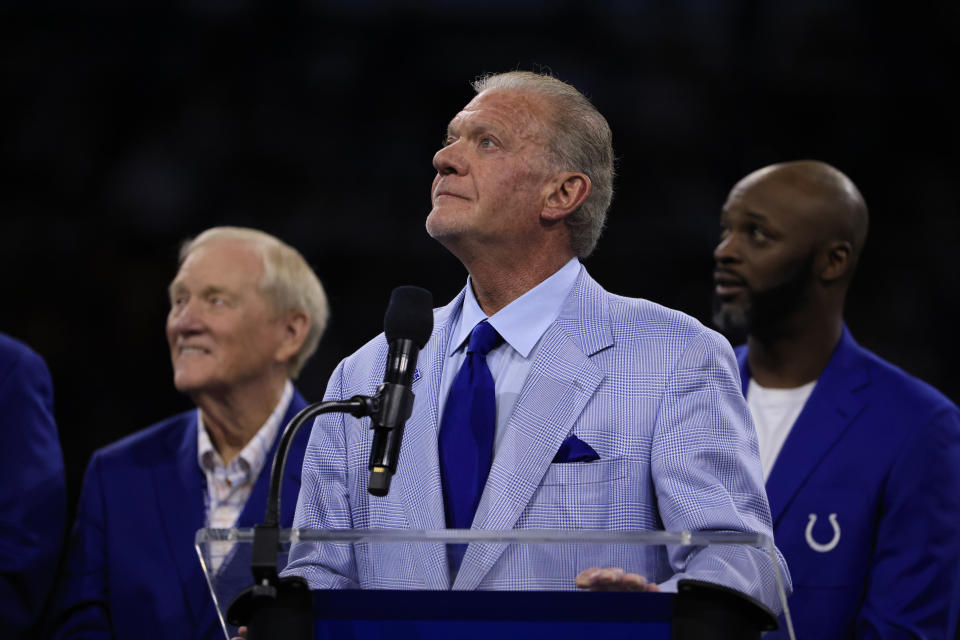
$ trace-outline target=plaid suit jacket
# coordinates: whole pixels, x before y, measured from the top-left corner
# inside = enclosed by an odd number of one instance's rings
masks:
[[[725,531],[772,534],[770,512],[764,488],[753,424],[743,397],[732,347],[720,336],[686,315],[648,301],[611,295],[582,270],[557,320],[547,329],[498,448],[472,528],[503,530],[516,528]],[[436,312],[433,334],[419,356],[413,413],[408,422],[390,495],[379,499],[367,493],[370,421],[343,414],[324,414],[315,423],[305,456],[294,526],[304,528],[384,528],[443,529],[445,525],[438,457],[438,390],[448,342],[464,293]],[[577,553],[492,544],[471,544],[451,586],[443,545],[340,546],[300,543],[292,547],[286,574],[303,575],[313,588],[452,589],[571,589],[579,567]],[[769,556],[763,550],[729,547],[636,549],[631,564],[668,589],[684,576],[732,586],[779,610]],[[388,345],[381,335],[337,365],[324,396],[329,400],[374,393],[384,374]],[[563,440],[573,433],[596,450],[601,460],[584,463],[551,463]]]

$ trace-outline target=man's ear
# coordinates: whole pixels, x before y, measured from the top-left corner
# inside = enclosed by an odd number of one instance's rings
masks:
[[[825,259],[819,274],[823,281],[830,282],[838,280],[843,278],[849,274],[853,266],[853,251],[852,244],[848,241],[835,241],[828,246],[825,255]]]
[[[575,211],[581,206],[590,193],[592,186],[590,179],[586,174],[578,172],[560,172],[547,186],[547,191],[544,206],[540,216],[546,220],[552,222],[561,220]]]
[[[276,359],[280,362],[286,362],[296,354],[304,343],[310,328],[310,318],[304,311],[290,311],[280,319],[282,332],[281,341],[276,353]]]

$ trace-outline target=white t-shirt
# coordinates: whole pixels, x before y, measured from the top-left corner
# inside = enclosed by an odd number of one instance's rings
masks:
[[[765,482],[769,476],[778,455],[795,422],[816,384],[816,380],[796,388],[786,389],[765,388],[759,385],[751,378],[748,385],[747,402],[756,426],[762,468]]]

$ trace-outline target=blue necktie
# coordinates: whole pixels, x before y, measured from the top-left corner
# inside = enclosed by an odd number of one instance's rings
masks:
[[[492,461],[496,418],[494,381],[486,361],[486,354],[500,341],[500,336],[485,319],[473,328],[467,348],[466,357],[451,386],[444,409],[439,436],[439,456],[447,527],[467,529],[471,527],[476,509],[486,483]],[[452,569],[458,568],[466,545],[448,545]]]

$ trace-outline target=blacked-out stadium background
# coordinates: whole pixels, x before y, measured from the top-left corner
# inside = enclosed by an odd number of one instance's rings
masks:
[[[956,3],[915,3],[900,11],[875,2],[713,0],[555,2],[528,0],[310,1],[200,0],[129,3],[94,1],[80,3],[8,2],[0,7],[0,329],[31,344],[50,364],[72,503],[92,450],[191,405],[173,389],[163,328],[179,242],[214,224],[249,225],[276,234],[302,251],[326,285],[334,314],[327,335],[298,384],[309,400],[319,399],[334,365],[380,331],[389,291],[398,284],[421,284],[443,304],[463,286],[466,272],[423,230],[434,154],[449,119],[471,98],[470,79],[483,72],[515,69],[549,70],[588,94],[612,126],[619,173],[608,229],[586,267],[605,287],[616,293],[649,298],[709,321],[712,248],[717,240],[719,208],[736,179],[769,162],[805,158],[824,159],[848,173],[863,191],[871,210],[871,236],[848,304],[848,322],[859,341],[960,401],[957,318],[960,181],[957,68],[960,9]]]

